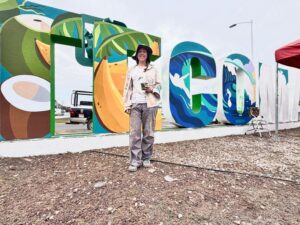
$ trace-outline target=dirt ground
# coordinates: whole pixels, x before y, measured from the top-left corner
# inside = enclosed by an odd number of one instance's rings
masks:
[[[139,224],[167,225],[171,224],[232,225],[300,225],[300,128],[280,132],[280,141],[276,142],[271,138],[265,137],[261,138],[252,135],[242,136],[234,136],[156,145],[152,168],[141,168],[135,173],[127,172],[128,160],[128,148],[116,148],[73,154],[69,153],[56,155],[21,158],[0,158],[0,224],[76,224],[80,225],[87,224],[93,225],[100,224],[110,225],[117,224]]]

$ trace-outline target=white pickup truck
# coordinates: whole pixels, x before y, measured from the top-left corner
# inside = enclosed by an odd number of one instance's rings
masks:
[[[92,124],[93,126],[92,119],[93,104],[92,99],[92,92],[86,91],[74,90],[71,96],[71,103],[72,107],[70,107],[70,124],[87,124],[87,128],[88,130],[92,130]]]

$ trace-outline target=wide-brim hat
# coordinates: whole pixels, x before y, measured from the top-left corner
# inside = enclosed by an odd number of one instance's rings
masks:
[[[152,50],[150,47],[142,44],[139,44],[136,50],[135,54],[132,58],[135,60],[137,60],[137,55],[140,49],[145,49],[147,53],[147,57],[150,59],[151,56],[153,51]]]

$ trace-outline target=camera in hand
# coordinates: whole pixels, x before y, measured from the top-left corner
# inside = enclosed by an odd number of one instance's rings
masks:
[[[141,88],[142,90],[146,90],[148,87],[148,83],[141,83]]]

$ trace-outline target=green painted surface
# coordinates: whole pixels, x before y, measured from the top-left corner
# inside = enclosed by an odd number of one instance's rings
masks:
[[[202,102],[202,98],[201,94],[196,94],[198,95],[192,95],[192,108],[193,112],[195,112],[196,113],[201,111]]]
[[[50,113],[50,133],[52,136],[55,135],[55,46],[53,42],[50,46],[50,55],[51,59],[50,74],[50,100],[51,104]]]
[[[201,75],[201,65],[199,59],[195,58],[192,58],[191,61],[192,74],[192,78],[199,78]]]
[[[2,28],[1,30],[1,43],[2,59],[2,63],[5,68],[13,75],[17,75],[22,74],[31,75],[32,73],[25,61],[22,50],[22,47],[23,37],[26,31],[26,28],[19,23],[13,18],[5,23]]]
[[[8,10],[15,9],[18,7],[16,0],[0,0],[0,11],[4,11]]]
[[[25,61],[31,72],[31,73],[48,81],[50,80],[50,73],[49,68],[46,67],[41,60],[38,55],[36,47],[35,40],[40,40],[40,33],[28,29],[25,34],[22,43],[22,50],[24,57]]]

